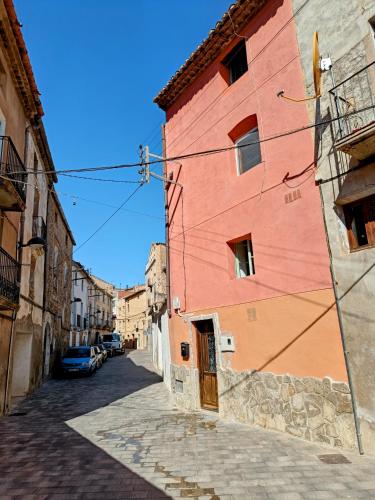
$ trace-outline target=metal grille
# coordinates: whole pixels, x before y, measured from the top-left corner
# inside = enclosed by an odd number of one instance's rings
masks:
[[[339,119],[333,123],[336,138],[341,139],[375,121],[375,108],[371,108],[374,104],[375,78],[375,61],[349,77],[331,89],[329,93],[334,116]],[[365,112],[359,110],[365,109]]]
[[[216,360],[215,343],[215,339],[214,335],[208,335],[208,356],[209,368],[209,372],[214,373],[216,373]]]
[[[27,177],[26,170],[20,157],[17,152],[15,147],[10,137],[4,136],[0,136],[0,154],[1,162],[0,169],[1,175],[5,176],[10,179],[15,189],[25,203],[26,200],[26,185]]]
[[[0,246],[0,296],[5,298],[11,302],[17,304],[19,300],[20,282],[19,284],[20,272],[20,264],[13,258],[2,248]]]

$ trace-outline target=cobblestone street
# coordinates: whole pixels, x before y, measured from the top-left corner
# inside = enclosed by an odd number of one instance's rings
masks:
[[[152,372],[148,354],[134,351],[126,357],[122,356],[110,360],[91,378],[51,380],[31,397],[19,405],[16,414],[0,419],[0,498],[70,498],[152,498],[253,499],[314,499],[375,498],[375,459],[348,452],[342,453],[350,463],[333,464],[325,463],[318,456],[337,454],[334,450],[312,444],[284,435],[242,425],[220,421],[215,413],[185,413],[174,408],[168,399],[168,394],[159,377]]]

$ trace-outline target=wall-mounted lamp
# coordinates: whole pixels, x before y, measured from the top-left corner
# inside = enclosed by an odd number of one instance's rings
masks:
[[[82,302],[82,299],[78,297],[76,297],[70,302],[71,304],[74,303]]]
[[[36,236],[37,237],[32,237],[26,244],[20,243],[18,243],[18,248],[29,247],[35,250],[45,248],[46,246],[46,242],[43,238]]]

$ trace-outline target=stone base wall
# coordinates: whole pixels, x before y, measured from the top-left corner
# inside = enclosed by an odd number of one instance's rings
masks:
[[[218,371],[219,399],[219,409],[221,417],[234,419],[241,422],[253,424],[269,429],[285,432],[298,437],[317,442],[324,443],[337,447],[354,448],[356,444],[355,429],[350,392],[347,384],[342,382],[335,382],[328,378],[322,380],[310,377],[300,378],[289,375],[276,375],[264,372],[244,372],[238,373],[227,369]]]
[[[328,378],[320,379],[309,377],[301,378],[290,375],[276,375],[265,372],[236,372],[230,369],[218,369],[219,415],[223,418],[243,423],[260,426],[267,429],[285,432],[300,438],[329,445],[333,447],[352,449],[356,447],[356,437],[350,392],[347,383],[333,381]],[[172,392],[177,407],[188,410],[200,409],[199,388],[199,370],[183,366],[171,365]]]
[[[199,373],[197,369],[181,366],[171,364],[171,390],[176,404],[179,408],[187,410],[196,410],[200,408],[199,379]]]

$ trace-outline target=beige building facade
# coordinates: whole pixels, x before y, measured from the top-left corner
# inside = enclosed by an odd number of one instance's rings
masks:
[[[41,118],[44,113],[39,99],[39,95],[18,20],[11,0],[2,0],[0,4],[0,150],[1,157],[0,176],[0,414],[10,410],[12,397],[23,396],[39,385],[42,379],[43,317],[45,294],[44,274],[45,262],[45,250],[40,241],[46,242],[46,221],[48,208],[49,190],[56,178]],[[52,173],[48,175],[44,174],[45,169]]]
[[[164,243],[152,243],[150,249],[149,255],[145,270],[145,280],[147,304],[147,347],[152,353],[153,363],[158,372],[162,375],[167,386],[170,387],[170,349],[168,325],[167,298],[167,274],[166,247]]]
[[[116,332],[120,333],[125,343],[127,348],[144,349],[147,345],[147,302],[145,285],[136,285],[136,286],[123,290],[118,291],[116,303],[116,321],[115,319]]]
[[[46,262],[45,293],[43,327],[43,377],[45,378],[55,374],[58,370],[59,361],[62,354],[68,346],[71,326],[71,297],[72,275],[72,254],[75,241],[55,191],[51,190],[49,197],[47,216],[47,239]]]
[[[95,343],[101,342],[103,335],[107,334],[113,331],[113,302],[114,286],[104,280],[93,275],[90,275],[92,281],[92,285],[89,289],[89,315],[91,319],[90,328],[90,343],[94,344]]]

